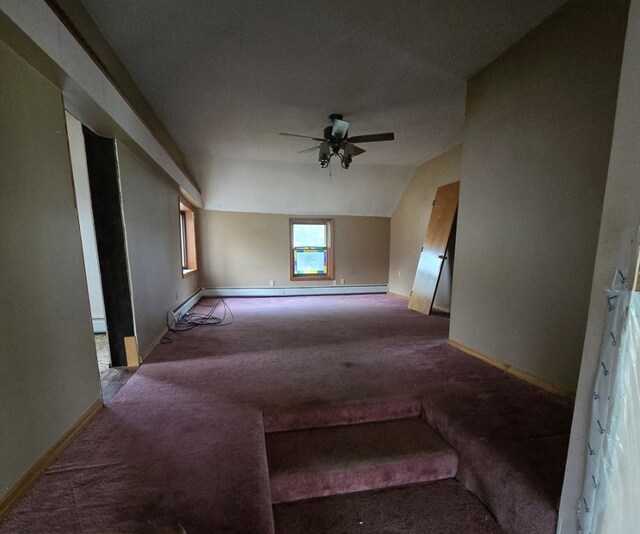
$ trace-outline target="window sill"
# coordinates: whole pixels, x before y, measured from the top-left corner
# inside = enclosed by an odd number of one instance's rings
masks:
[[[334,280],[334,277],[330,275],[301,275],[299,276],[291,276],[289,281],[330,281]]]
[[[197,273],[197,269],[183,269],[182,272],[182,278],[187,278],[192,276],[196,274]]]

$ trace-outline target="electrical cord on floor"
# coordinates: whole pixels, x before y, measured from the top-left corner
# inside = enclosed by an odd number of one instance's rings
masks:
[[[226,326],[231,324],[234,320],[233,314],[229,306],[223,298],[219,298],[210,307],[208,312],[204,314],[200,313],[188,313],[182,316],[174,328],[171,329],[172,332],[178,332],[187,331],[200,326]],[[214,314],[222,303],[222,317],[218,317]],[[170,340],[163,342],[170,342]]]

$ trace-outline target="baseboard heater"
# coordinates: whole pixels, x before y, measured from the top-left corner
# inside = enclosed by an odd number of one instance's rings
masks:
[[[174,328],[180,320],[200,299],[203,295],[203,289],[201,288],[194,293],[167,313],[167,324],[170,329]]]
[[[203,296],[208,297],[261,297],[294,296],[331,295],[365,294],[378,293],[388,293],[388,285],[348,285],[326,286],[288,287],[271,287],[209,288],[204,288],[203,292]]]

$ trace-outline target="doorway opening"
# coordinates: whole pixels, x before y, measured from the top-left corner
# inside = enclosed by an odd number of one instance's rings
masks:
[[[78,119],[66,111],[67,131],[75,193],[76,204],[80,230],[87,288],[91,313],[91,321],[96,350],[95,355],[97,367],[100,377],[103,404],[108,404],[129,379],[135,371],[137,367],[127,367],[123,344],[117,342],[122,340],[122,322],[112,321],[114,305],[124,300],[124,308],[131,307],[128,279],[124,292],[113,291],[113,286],[109,284],[109,275],[105,276],[101,265],[110,265],[105,271],[114,271],[109,257],[105,262],[105,248],[117,255],[126,257],[123,242],[121,251],[112,241],[106,245],[98,232],[101,216],[100,211],[113,209],[103,204],[103,192],[92,190],[85,140],[86,129]],[[133,329],[133,317],[131,312],[123,318],[127,322],[125,332],[130,335]],[[116,217],[120,217],[120,210],[118,201]],[[96,200],[100,205],[100,209],[96,210]],[[108,203],[108,197],[104,196],[104,200]],[[113,228],[108,228],[110,234]]]

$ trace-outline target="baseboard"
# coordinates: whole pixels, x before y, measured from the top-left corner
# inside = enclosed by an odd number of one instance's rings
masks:
[[[403,295],[389,291],[388,293],[389,295],[400,299],[408,302],[411,299],[407,296]],[[432,307],[433,310],[442,313],[450,314],[450,309],[437,306],[434,304]]]
[[[4,519],[9,512],[22,497],[25,493],[38,479],[45,471],[103,407],[101,400],[99,398],[73,425],[64,435],[45,455],[36,462],[26,474],[0,501],[0,522]]]
[[[173,329],[178,322],[200,299],[203,295],[203,289],[200,288],[180,303],[167,313],[167,324],[169,329]]]
[[[162,338],[164,338],[168,331],[168,327],[165,327],[161,333],[154,339],[149,347],[141,357],[140,361],[142,363],[155,347],[161,342]]]
[[[549,382],[537,376],[517,368],[512,365],[490,357],[482,353],[453,340],[449,339],[448,344],[457,349],[484,362],[489,364],[506,372],[517,378],[555,395],[575,401],[575,392],[566,389]]]
[[[104,334],[107,332],[106,327],[106,319],[102,318],[92,318],[92,320],[93,330],[94,334]]]
[[[208,297],[263,297],[294,296],[335,295],[383,293],[388,293],[388,285],[353,285],[290,287],[254,287],[232,288],[205,288],[203,291],[203,296]]]

